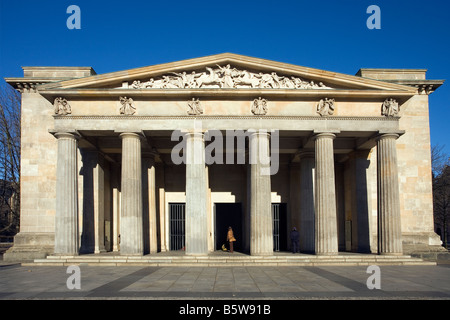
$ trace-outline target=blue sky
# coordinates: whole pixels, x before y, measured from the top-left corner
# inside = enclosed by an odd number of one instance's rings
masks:
[[[428,68],[427,79],[450,79],[450,1],[446,0],[400,0],[344,0],[326,1],[282,0],[274,1],[258,0],[160,1],[72,0],[9,1],[0,0],[0,78],[23,76],[21,66],[92,66],[99,74],[220,53],[229,52],[354,75],[361,68]],[[445,152],[450,154],[449,128],[450,110],[450,84],[446,83],[430,96],[430,116],[432,144],[445,145]],[[81,30],[70,30],[65,26],[69,15],[65,12],[70,5],[78,5],[81,10]],[[381,30],[369,30],[365,25],[370,15],[365,12],[372,3],[381,8]]]

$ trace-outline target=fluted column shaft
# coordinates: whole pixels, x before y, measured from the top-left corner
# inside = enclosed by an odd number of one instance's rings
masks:
[[[315,221],[315,252],[319,255],[334,255],[338,253],[337,223],[336,212],[335,185],[334,159],[333,148],[333,142],[335,135],[331,133],[320,133],[315,136],[315,212],[316,216]]]
[[[378,253],[385,255],[397,255],[402,254],[401,225],[400,212],[399,192],[396,141],[399,136],[396,134],[381,134],[377,140],[377,158],[378,190]]]
[[[300,237],[300,248],[301,252],[311,253],[315,252],[315,215],[314,192],[314,171],[315,161],[313,152],[308,152],[300,155],[300,231],[299,229]]]
[[[120,135],[122,142],[122,169],[121,186],[122,202],[120,228],[120,234],[121,238],[120,249],[122,255],[143,255],[143,216],[142,189],[141,146],[140,135],[133,133],[124,133]]]
[[[203,255],[208,254],[208,239],[207,216],[207,179],[205,163],[205,151],[204,136],[202,132],[190,132],[186,134],[186,222],[186,232],[185,236],[186,250],[186,255]]]
[[[55,254],[79,255],[78,212],[78,182],[77,159],[77,136],[70,133],[56,133],[55,136],[58,140],[57,171],[56,194],[55,238]]]
[[[255,132],[250,134],[249,139],[250,163],[250,251],[251,255],[273,255],[273,223],[271,201],[271,182],[270,169],[269,152],[269,134],[264,132]]]
[[[153,153],[151,156],[143,159],[143,170],[146,170],[146,172],[143,176],[147,178],[145,182],[147,188],[144,188],[144,196],[147,199],[143,199],[144,207],[147,211],[143,213],[148,217],[144,217],[144,222],[147,218],[148,220],[146,227],[149,227],[147,232],[144,231],[144,236],[148,236],[148,244],[149,248],[145,249],[151,254],[157,253],[157,234],[156,211],[156,186],[155,182],[156,178],[155,169],[155,156]]]

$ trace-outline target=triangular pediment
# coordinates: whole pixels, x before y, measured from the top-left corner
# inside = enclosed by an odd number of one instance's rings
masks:
[[[317,90],[373,90],[414,92],[415,88],[407,86],[338,73],[278,62],[228,53],[209,56],[116,72],[50,83],[39,86],[39,91],[66,89],[116,89],[143,90],[166,89],[230,89]]]

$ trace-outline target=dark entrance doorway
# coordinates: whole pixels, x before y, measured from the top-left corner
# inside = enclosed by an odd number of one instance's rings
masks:
[[[242,207],[241,203],[215,203],[215,250],[221,250],[223,244],[229,245],[226,243],[227,237],[228,227],[231,226],[233,230],[235,237],[237,241],[234,244],[234,250],[237,251],[241,250],[244,237],[243,238],[242,217]]]
[[[183,249],[185,245],[185,207],[186,207],[185,203],[169,203],[170,225],[170,250],[174,251]]]
[[[286,251],[287,249],[287,203],[273,203],[272,205],[273,227],[274,251]]]

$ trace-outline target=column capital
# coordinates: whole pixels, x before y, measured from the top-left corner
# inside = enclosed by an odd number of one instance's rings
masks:
[[[315,158],[315,154],[314,150],[307,150],[301,149],[297,151],[292,158],[291,163],[292,164],[297,163],[299,164],[302,160],[307,159],[313,159]]]
[[[336,134],[340,132],[335,131],[325,132],[316,132],[315,130],[313,137],[314,140],[321,139],[325,138],[334,139],[336,138]]]
[[[196,139],[201,139],[203,140],[205,136],[205,131],[187,130],[189,131],[180,131],[185,135],[183,136],[191,138]]]
[[[378,141],[386,139],[393,139],[397,140],[400,136],[400,134],[391,132],[393,133],[381,133],[377,135],[375,140]]]
[[[153,161],[155,160],[156,156],[160,155],[156,148],[152,148],[151,151],[147,152],[142,152],[142,158],[143,160],[146,159]]]
[[[54,131],[49,130],[49,133],[53,135],[56,139],[68,139],[77,140],[81,139],[81,135],[76,131]]]
[[[134,132],[123,132],[118,136],[122,139],[127,138],[137,138],[141,140],[145,138],[144,137],[142,133]]]
[[[364,149],[362,150],[354,150],[348,154],[348,158],[351,159],[365,159],[367,160],[372,152],[372,149]]]
[[[382,138],[394,138],[396,139],[405,134],[405,130],[380,130],[375,136],[375,138],[377,141],[381,139]]]
[[[257,135],[262,135],[270,137],[271,135],[271,134],[270,130],[261,130],[249,129],[247,132],[247,133],[249,137]]]
[[[308,158],[314,158],[315,156],[315,151],[313,150],[304,150],[300,151],[296,154],[299,158],[300,160]]]

